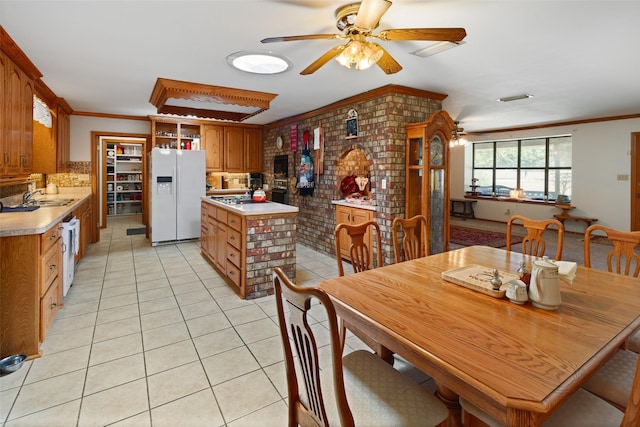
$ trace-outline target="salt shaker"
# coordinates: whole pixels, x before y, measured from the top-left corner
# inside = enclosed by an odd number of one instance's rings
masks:
[[[502,282],[500,278],[499,272],[496,268],[493,271],[493,277],[490,281],[491,285],[493,286],[493,290],[500,290],[500,288],[502,284]]]

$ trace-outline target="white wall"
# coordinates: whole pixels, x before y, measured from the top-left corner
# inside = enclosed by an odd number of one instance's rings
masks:
[[[533,130],[513,132],[501,132],[468,138],[469,141],[486,141],[572,134],[572,187],[571,204],[577,207],[570,213],[574,215],[598,218],[598,223],[606,226],[629,231],[630,225],[630,181],[618,181],[616,176],[621,174],[630,175],[631,159],[631,132],[640,132],[640,119],[621,120],[553,127]],[[518,214],[537,219],[550,218],[561,211],[553,207],[522,203],[487,201],[479,200],[476,205],[476,217],[484,219],[506,222],[511,214]],[[451,198],[463,198],[471,183],[471,173],[470,168],[465,169],[465,155],[468,159],[467,165],[471,164],[471,143],[464,148],[458,147],[451,148]],[[583,222],[566,221],[566,230],[583,232],[585,227]]]
[[[79,116],[70,115],[70,161],[91,161],[91,131],[102,132],[150,134],[150,121],[135,120],[117,119],[99,117]]]

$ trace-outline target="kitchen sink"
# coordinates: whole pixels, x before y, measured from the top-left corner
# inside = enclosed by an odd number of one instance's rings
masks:
[[[74,202],[76,200],[74,199],[41,199],[36,201],[36,205],[44,207],[55,207],[66,206]]]

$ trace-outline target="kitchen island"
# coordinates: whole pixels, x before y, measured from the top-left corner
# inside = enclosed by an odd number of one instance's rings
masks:
[[[241,298],[251,299],[272,294],[272,269],[279,267],[295,282],[296,250],[297,207],[271,202],[254,203],[250,202],[236,204],[229,199],[202,197],[201,208],[201,253],[219,272],[227,281]]]

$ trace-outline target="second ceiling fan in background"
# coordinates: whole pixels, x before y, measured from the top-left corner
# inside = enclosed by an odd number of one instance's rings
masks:
[[[464,28],[425,28],[391,29],[383,30],[376,34],[371,33],[378,27],[380,20],[392,3],[387,0],[362,0],[362,2],[349,4],[336,9],[336,25],[344,34],[319,34],[265,38],[260,42],[267,43],[288,41],[330,39],[349,40],[346,44],[336,46],[322,55],[299,74],[305,75],[312,74],[332,59],[336,58],[341,64],[349,68],[353,66],[359,70],[368,68],[376,63],[386,74],[395,74],[403,68],[380,44],[369,41],[368,37],[386,41],[440,41],[459,42],[465,38],[466,32]]]

